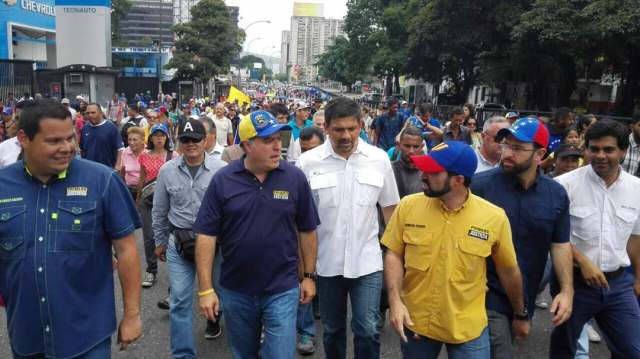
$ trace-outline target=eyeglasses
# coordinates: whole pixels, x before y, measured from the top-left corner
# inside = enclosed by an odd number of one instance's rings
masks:
[[[499,144],[499,145],[502,151],[510,150],[511,151],[515,153],[532,152],[536,150],[535,148],[530,149],[524,148],[524,147],[520,145],[516,145],[505,143],[504,143]]]
[[[179,142],[183,144],[194,143],[199,143],[203,140],[202,139],[198,139],[187,137],[181,137],[183,138],[179,138]]]

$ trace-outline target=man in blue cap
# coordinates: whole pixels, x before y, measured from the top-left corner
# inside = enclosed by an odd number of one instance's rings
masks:
[[[214,319],[220,308],[218,295],[212,286],[212,267],[216,245],[220,246],[224,260],[218,291],[223,299],[222,303],[232,355],[236,358],[257,358],[259,354],[266,359],[286,359],[295,357],[296,339],[296,318],[298,303],[308,304],[315,295],[316,234],[319,218],[310,187],[302,171],[281,159],[280,131],[291,130],[290,126],[277,123],[273,115],[265,111],[257,111],[241,120],[238,130],[242,148],[245,154],[240,160],[233,161],[214,176],[204,198],[193,229],[198,234],[196,244],[196,262],[199,284],[200,310],[209,319]],[[299,248],[304,268],[303,280],[299,282]],[[260,349],[260,333],[264,326],[265,341]]]
[[[549,131],[539,120],[531,118],[521,118],[510,128],[504,128],[497,132],[496,141],[501,145],[501,156],[500,167],[476,175],[471,188],[473,193],[504,209],[509,219],[519,266],[523,277],[525,306],[522,312],[512,307],[507,294],[507,288],[500,284],[494,261],[488,260],[488,279],[487,306],[492,358],[513,358],[512,331],[512,321],[518,320],[528,324],[535,308],[535,299],[541,283],[550,251],[555,271],[562,288],[561,292],[555,297],[550,309],[553,315],[552,323],[557,326],[568,319],[572,310],[573,284],[571,248],[569,242],[569,201],[566,191],[557,183],[550,178],[540,174],[538,166],[544,157],[549,141]]]
[[[477,159],[470,145],[456,141],[450,141],[438,145],[427,155],[411,157],[415,165],[422,173],[424,193],[408,195],[401,200],[387,227],[381,243],[387,247],[384,274],[389,295],[390,321],[402,340],[403,358],[437,358],[444,343],[450,358],[488,358],[490,350],[487,313],[485,307],[486,260],[489,256],[494,260],[500,281],[508,289],[507,294],[511,304],[518,311],[523,311],[522,278],[517,264],[507,217],[503,210],[476,196],[468,190],[477,165]],[[528,330],[526,322],[515,321],[513,326],[517,336],[525,336]]]

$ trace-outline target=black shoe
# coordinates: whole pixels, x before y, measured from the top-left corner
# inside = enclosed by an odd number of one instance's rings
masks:
[[[220,337],[222,334],[222,329],[219,323],[219,319],[214,322],[215,321],[207,321],[207,325],[204,334],[205,339],[210,340]]]
[[[157,304],[158,308],[165,310],[169,310],[170,308],[169,299],[168,297],[164,299],[159,301]]]

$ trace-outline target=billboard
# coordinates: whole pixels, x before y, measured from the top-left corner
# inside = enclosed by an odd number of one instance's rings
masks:
[[[304,3],[294,2],[293,17],[323,17],[323,4],[317,3]]]

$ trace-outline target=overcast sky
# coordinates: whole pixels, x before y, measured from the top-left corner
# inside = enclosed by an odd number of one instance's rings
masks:
[[[281,31],[290,29],[290,21],[293,11],[293,6],[294,0],[225,0],[226,4],[232,6],[239,6],[240,10],[240,15],[239,26],[243,28],[255,21],[264,20],[268,20],[272,23],[260,23],[250,26],[246,31],[247,34],[243,49],[247,51],[264,54],[264,55],[280,57]],[[324,4],[324,17],[331,18],[343,18],[346,14],[346,0],[315,0],[307,1],[301,0],[294,2],[315,3],[320,3]]]

